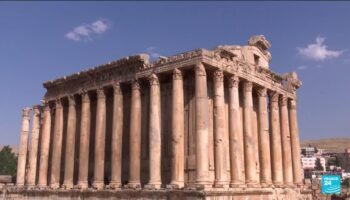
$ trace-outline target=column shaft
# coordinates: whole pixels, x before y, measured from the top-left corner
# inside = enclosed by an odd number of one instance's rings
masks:
[[[171,185],[175,188],[180,188],[184,187],[184,128],[184,96],[183,85],[182,72],[176,68],[173,72],[172,89],[172,137],[172,150],[171,173]]]
[[[97,102],[96,121],[95,150],[94,171],[93,187],[96,189],[103,189],[104,185],[104,169],[105,151],[106,119],[106,100],[105,93],[103,88],[99,88],[97,91]]]
[[[111,160],[112,164],[111,169],[111,179],[110,186],[113,188],[117,188],[121,187],[122,181],[121,183],[122,161],[122,150],[123,128],[123,95],[119,83],[117,83],[113,85],[114,92],[113,109],[113,119],[112,142],[112,149],[111,156],[112,154]]]
[[[246,182],[248,186],[253,186],[257,184],[257,180],[256,167],[257,163],[255,154],[256,154],[258,144],[255,144],[254,134],[252,128],[252,114],[253,110],[252,87],[252,83],[250,82],[244,82],[243,86],[244,96],[243,115],[244,121],[244,125],[243,129],[244,133],[245,159],[246,157],[245,162]]]
[[[57,99],[55,109],[56,109],[55,113],[54,134],[52,160],[51,174],[50,183],[50,187],[56,189],[60,187],[60,182],[61,162],[62,143],[63,133],[63,109],[61,99]]]
[[[302,185],[303,181],[302,170],[303,170],[301,165],[300,148],[299,134],[298,127],[297,115],[296,106],[296,100],[292,98],[289,102],[289,110],[290,130],[290,135],[292,148],[292,152],[293,170],[294,183],[299,186]]]
[[[260,166],[260,182],[263,187],[265,186],[269,186],[271,183],[271,168],[270,149],[270,145],[269,138],[270,140],[268,125],[267,104],[267,98],[266,100],[267,93],[266,88],[259,88],[258,91],[259,110],[258,113],[259,130],[258,134],[259,144]]]
[[[161,186],[161,109],[160,111],[161,104],[160,87],[158,78],[154,73],[149,77],[150,85],[150,107],[149,130],[149,154],[150,166],[149,170],[150,175],[150,179],[146,187],[150,189],[159,189]]]
[[[207,83],[207,78],[205,69],[204,65],[201,63],[196,65],[195,70],[195,127],[196,133],[195,131],[196,137],[196,183],[199,188],[207,187],[211,186],[209,178],[209,154],[208,147],[209,143],[208,122],[209,118],[208,117],[208,106]]]
[[[36,105],[37,106],[33,106],[33,119],[32,126],[31,141],[29,155],[29,166],[27,180],[27,185],[29,186],[33,186],[36,184],[36,180],[37,162],[38,150],[40,126],[40,106]]]
[[[39,175],[38,186],[42,188],[43,188],[47,186],[48,172],[48,163],[49,155],[51,131],[51,110],[48,102],[44,102],[44,110],[42,128],[42,132],[40,154]]]
[[[133,188],[137,188],[141,187],[140,178],[140,173],[141,167],[140,169],[141,149],[141,102],[140,87],[139,83],[136,79],[132,85],[131,105],[130,120],[130,142],[129,147],[130,157],[130,167],[129,182],[127,187]]]
[[[21,187],[24,186],[25,182],[25,178],[26,164],[27,157],[28,139],[29,130],[30,116],[29,118],[31,108],[24,108],[22,111],[22,121],[20,138],[20,142],[18,156],[17,172],[16,181],[16,185]]]
[[[76,122],[76,104],[74,95],[72,95],[68,97],[69,105],[68,110],[67,131],[66,141],[65,158],[64,182],[63,185],[66,189],[70,189],[73,188],[73,181],[74,167],[75,147]]]
[[[292,185],[293,183],[293,168],[291,154],[291,149],[289,125],[289,121],[287,103],[287,98],[283,96],[280,99],[280,111],[281,131],[282,144],[283,164],[283,169],[284,184],[288,185]]]
[[[82,107],[81,114],[80,133],[79,154],[79,166],[78,183],[78,187],[82,189],[86,189],[88,186],[88,176],[89,156],[89,152],[90,130],[91,115],[90,106],[90,99],[89,95],[87,91],[83,91],[81,95],[82,95]]]
[[[278,93],[274,92],[273,91],[270,95],[270,119],[271,135],[270,142],[271,140],[271,144],[272,176],[272,180],[274,185],[280,186],[283,182],[283,167],[282,156],[281,141],[280,128],[279,107],[278,103],[279,95]]]
[[[226,168],[224,156],[225,156],[224,149],[224,145],[225,123],[225,117],[224,86],[223,82],[224,76],[222,70],[216,70],[214,73],[214,80],[213,78],[214,86],[214,146],[215,158],[214,156],[215,164],[215,178],[214,187],[223,187],[227,186],[226,173]]]
[[[239,80],[237,76],[233,76],[229,78],[229,134],[230,138],[229,142],[230,148],[230,164],[231,176],[230,187],[238,187],[243,184],[245,180],[244,173],[244,145],[241,114],[240,115],[239,94]]]

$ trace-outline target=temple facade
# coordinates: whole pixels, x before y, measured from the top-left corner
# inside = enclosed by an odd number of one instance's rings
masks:
[[[306,199],[311,198],[305,191],[300,154],[300,147],[296,104],[297,100],[296,90],[302,85],[295,72],[279,75],[270,70],[269,63],[271,56],[269,52],[270,44],[262,35],[251,37],[246,46],[228,45],[219,46],[211,50],[199,49],[167,57],[160,57],[157,61],[151,62],[146,54],[127,57],[64,77],[43,83],[47,90],[41,105],[23,109],[22,126],[20,137],[16,187],[23,191],[34,190],[38,193],[43,190],[98,191],[153,191],[167,192],[176,191],[208,191],[212,196],[228,196],[233,198],[236,194],[242,198],[251,199],[271,199],[281,196],[291,199]],[[277,188],[281,193],[268,193]],[[183,199],[186,195],[177,198]]]

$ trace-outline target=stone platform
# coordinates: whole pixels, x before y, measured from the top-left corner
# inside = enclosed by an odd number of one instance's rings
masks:
[[[254,188],[244,189],[240,188],[234,189],[214,189],[202,191],[200,190],[146,190],[145,189],[139,190],[124,189],[120,190],[56,190],[36,190],[34,189],[30,190],[14,188],[5,188],[0,192],[0,196],[5,200],[20,200],[24,199],[29,200],[53,200],[57,199],[62,200],[69,199],[78,200],[85,199],[89,200],[102,199],[141,199],[184,200],[252,200],[312,200],[312,191],[308,189],[276,188]]]

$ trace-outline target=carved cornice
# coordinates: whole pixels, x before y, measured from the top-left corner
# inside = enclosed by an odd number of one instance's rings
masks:
[[[232,75],[234,76],[230,76],[228,79],[228,82],[229,88],[236,87],[234,88],[238,88],[239,84],[239,79],[236,75]]]
[[[183,78],[181,70],[180,70],[176,68],[173,70],[173,79],[176,80],[182,80]]]

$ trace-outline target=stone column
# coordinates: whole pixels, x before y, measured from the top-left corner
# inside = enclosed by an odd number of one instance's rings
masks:
[[[97,101],[96,122],[95,141],[94,172],[93,187],[96,189],[103,189],[104,187],[104,169],[105,151],[106,119],[106,100],[105,93],[103,88],[99,88],[98,90],[97,88]]]
[[[50,147],[51,127],[51,110],[49,104],[49,103],[44,101],[44,109],[42,127],[42,133],[40,150],[39,175],[38,186],[42,188],[43,188],[47,187],[48,171],[48,167],[49,151]]]
[[[172,88],[172,141],[172,148],[171,175],[171,179],[170,188],[184,188],[184,97],[183,84],[182,73],[179,69],[174,69],[173,73]]]
[[[130,142],[129,146],[130,158],[129,156],[130,162],[130,167],[129,182],[127,186],[127,187],[132,188],[139,188],[141,187],[140,178],[140,173],[141,167],[140,169],[141,149],[141,103],[140,86],[138,81],[134,80],[132,84],[131,104],[130,121]]]
[[[41,109],[39,105],[36,105],[32,107],[34,112],[33,116],[32,129],[31,137],[31,141],[29,153],[29,166],[27,178],[27,185],[30,186],[35,186],[36,182],[37,161],[38,149],[39,140],[40,128],[40,109]]]
[[[289,104],[289,112],[290,130],[290,134],[292,149],[293,172],[294,183],[298,186],[301,186],[303,182],[302,170],[303,170],[301,165],[300,148],[299,134],[298,127],[297,115],[296,106],[296,100],[294,99],[290,99]]]
[[[122,150],[123,128],[123,96],[121,88],[119,83],[115,83],[113,86],[114,91],[113,112],[113,120],[112,141],[111,164],[112,162],[111,171],[111,180],[110,184],[111,188],[120,188],[122,185],[121,179],[122,165]]]
[[[209,179],[209,156],[208,147],[209,143],[208,122],[209,119],[208,114],[208,106],[207,83],[207,78],[205,69],[204,64],[200,63],[195,66],[195,117],[196,151],[196,183],[197,187],[201,189],[211,187],[212,184]]]
[[[273,184],[277,186],[281,186],[283,183],[283,169],[282,156],[281,141],[280,128],[279,107],[278,103],[279,95],[279,94],[275,92],[271,92],[270,95],[270,119],[271,139],[270,137],[271,144],[271,148],[272,178]]]
[[[229,91],[229,134],[230,138],[229,142],[230,148],[230,164],[231,176],[230,187],[238,187],[243,186],[245,179],[242,172],[244,171],[244,145],[242,125],[242,121],[240,112],[239,97],[239,79],[237,76],[233,76],[228,79]]]
[[[280,113],[281,133],[282,145],[283,165],[283,169],[284,184],[288,186],[294,185],[293,184],[293,170],[291,154],[291,143],[290,139],[289,122],[288,112],[287,103],[287,97],[283,96],[281,96],[280,101]]]
[[[266,187],[270,185],[271,185],[271,169],[270,148],[270,141],[268,122],[267,106],[267,102],[266,95],[267,97],[267,92],[266,88],[258,88],[257,92],[258,94],[258,103],[259,101],[258,119],[259,129],[258,134],[259,144],[260,166],[260,182],[262,187]]]
[[[243,109],[244,126],[243,127],[244,136],[245,156],[245,168],[246,182],[247,186],[253,187],[256,186],[257,182],[256,171],[256,167],[257,163],[255,154],[258,149],[257,148],[258,143],[257,145],[255,142],[254,135],[252,128],[252,114],[253,110],[252,87],[252,83],[247,81],[243,83],[244,102]]]
[[[161,188],[161,115],[161,109],[160,111],[161,104],[161,100],[160,87],[158,78],[154,73],[149,77],[150,85],[150,105],[149,128],[149,156],[150,168],[149,166],[150,179],[148,183],[144,188],[151,189],[157,189]]]
[[[63,134],[63,108],[62,103],[60,98],[59,97],[56,101],[55,112],[54,133],[53,138],[53,145],[52,162],[50,183],[50,187],[54,189],[56,189],[60,187],[60,181],[61,161],[62,144]]]
[[[22,125],[21,129],[20,140],[18,156],[17,172],[16,181],[16,185],[20,187],[24,186],[25,182],[26,162],[27,158],[28,138],[29,131],[30,115],[31,108],[25,107],[22,111]]]
[[[215,158],[214,156],[215,164],[215,178],[214,187],[227,187],[226,172],[226,168],[224,156],[225,156],[224,151],[224,141],[225,127],[225,113],[224,90],[224,86],[223,82],[224,76],[222,70],[216,70],[214,73],[213,83],[214,81],[214,146]]]
[[[82,108],[81,112],[80,133],[79,154],[79,167],[78,182],[78,186],[80,189],[84,189],[88,188],[88,174],[89,156],[89,152],[90,130],[91,114],[90,105],[90,99],[89,95],[87,91],[83,91],[81,95],[82,95]]]
[[[76,124],[76,103],[74,95],[70,95],[68,98],[69,104],[68,112],[67,129],[66,143],[65,156],[65,160],[64,181],[63,185],[66,189],[70,189],[73,188],[73,180],[74,168],[75,148],[75,144]]]

